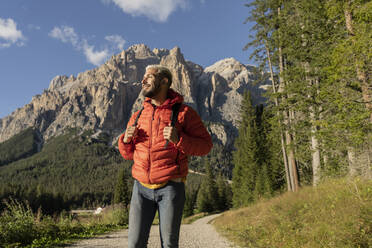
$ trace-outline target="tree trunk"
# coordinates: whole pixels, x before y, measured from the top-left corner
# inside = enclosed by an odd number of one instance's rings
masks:
[[[298,176],[297,165],[294,154],[293,147],[291,147],[293,143],[292,138],[289,132],[287,130],[286,133],[286,139],[288,150],[289,150],[288,153],[289,169],[291,177],[292,189],[293,192],[297,192],[299,187],[299,181]]]
[[[292,137],[288,130],[288,129],[290,125],[290,121],[289,112],[286,110],[283,111],[284,125],[287,126],[287,130],[285,130],[285,138],[286,144],[288,151],[288,163],[290,179],[292,187],[292,191],[296,192],[296,190],[297,192],[299,187],[298,174],[297,167],[295,157],[293,149],[293,144]],[[279,92],[283,92],[284,90],[284,81],[282,77],[283,72],[284,68],[283,63],[283,59],[281,47],[279,47],[279,67],[280,71],[279,78]]]
[[[359,66],[357,65],[356,67],[358,80],[361,82],[361,86],[362,92],[363,101],[365,102],[366,108],[370,113],[370,121],[372,124],[372,98],[371,94],[369,90],[372,86],[369,86],[368,83],[368,79],[367,74],[366,72],[361,70]]]
[[[348,147],[347,151],[349,166],[349,175],[352,176],[358,175],[357,174],[357,172],[356,157],[355,153],[354,148],[350,147]]]
[[[312,156],[312,160],[313,180],[313,186],[315,186],[319,183],[320,179],[320,155],[319,144],[318,140],[315,135],[316,135],[317,129],[315,125],[313,124],[312,123],[311,130],[311,140]],[[315,121],[315,116],[313,112],[310,112],[310,117],[312,122]],[[314,111],[312,110],[310,109],[310,111]]]
[[[293,191],[293,190],[290,178],[287,153],[285,147],[285,143],[284,136],[282,128],[282,124],[280,120],[280,112],[278,109],[277,114],[280,131],[281,145],[281,146],[283,157],[284,164],[286,177],[287,185],[287,190],[289,191]],[[269,65],[270,73],[270,75],[272,83],[273,93],[276,94],[276,87],[274,79],[274,75],[272,65],[271,58],[267,42],[265,42],[265,46]],[[278,106],[279,104],[278,102],[278,98],[276,97],[274,98],[275,106],[279,107]]]
[[[318,140],[316,136],[318,129],[315,123],[316,121],[315,107],[314,106],[310,106],[309,108],[311,124],[311,145],[312,161],[313,181],[313,186],[315,186],[319,183],[320,179],[320,170],[321,166],[320,161],[320,153],[319,144]]]
[[[310,104],[309,108],[309,112],[311,125],[311,146],[312,162],[313,182],[313,186],[315,186],[319,183],[320,179],[320,153],[319,144],[318,140],[316,136],[318,128],[316,125],[316,108],[315,104]],[[308,62],[304,62],[304,67],[306,75],[306,80],[308,83],[309,90],[310,89],[314,86],[314,82],[318,81],[313,79],[308,76],[310,72],[310,66]],[[307,98],[311,99],[313,96],[312,97],[309,93]],[[311,92],[311,90],[308,91]]]
[[[372,152],[370,148],[372,144],[365,144],[365,146],[358,149],[357,149],[353,147],[349,147],[348,146],[347,151],[349,166],[349,175],[353,177],[353,176],[357,176],[359,175],[365,177],[363,178],[371,179],[372,175],[371,170],[371,154]]]

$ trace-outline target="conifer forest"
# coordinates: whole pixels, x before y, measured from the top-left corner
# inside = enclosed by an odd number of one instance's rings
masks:
[[[372,120],[372,1],[358,0],[314,0],[308,1],[256,0],[245,4],[249,13],[245,22],[254,24],[250,32],[251,35],[245,49],[255,48],[251,56],[259,65],[264,77],[268,77],[272,84],[267,94],[269,101],[266,106],[252,106],[250,95],[246,94],[242,103],[242,118],[240,124],[239,135],[235,143],[233,181],[233,206],[246,205],[263,196],[269,196],[279,190],[297,191],[303,185],[317,185],[323,180],[330,177],[357,176],[371,178],[372,140],[371,128]]]

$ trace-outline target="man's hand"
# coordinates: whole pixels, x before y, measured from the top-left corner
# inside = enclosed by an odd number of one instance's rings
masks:
[[[131,142],[132,139],[137,135],[137,131],[138,131],[137,127],[131,126],[129,127],[128,127],[125,133],[125,135],[123,139],[124,144],[125,143],[127,143]]]
[[[172,143],[177,144],[179,140],[178,134],[177,133],[177,129],[169,124],[169,126],[165,127],[163,131],[164,139],[167,140],[171,141]]]

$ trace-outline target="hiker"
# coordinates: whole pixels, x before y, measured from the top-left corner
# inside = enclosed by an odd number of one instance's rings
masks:
[[[188,155],[199,156],[208,154],[212,147],[211,137],[195,110],[184,104],[182,96],[170,88],[172,81],[172,74],[168,68],[158,65],[148,65],[142,81],[142,94],[146,97],[142,109],[133,114],[128,123],[126,131],[120,137],[118,142],[120,152],[125,159],[134,161],[132,172],[134,180],[129,216],[129,231],[128,238],[129,248],[142,248],[147,246],[151,226],[157,210],[158,210],[160,235],[162,247],[178,247],[179,234],[185,198],[185,182],[188,171]]]

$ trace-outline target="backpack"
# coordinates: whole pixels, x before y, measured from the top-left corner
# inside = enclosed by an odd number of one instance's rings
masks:
[[[182,104],[183,103],[174,103],[176,104],[172,105],[172,111],[171,122],[171,126],[174,127],[177,121],[180,108]],[[134,124],[131,126],[136,126],[138,122],[138,120],[144,108],[143,105],[139,112],[137,116],[136,117]],[[167,140],[165,146],[166,149],[170,140]]]

